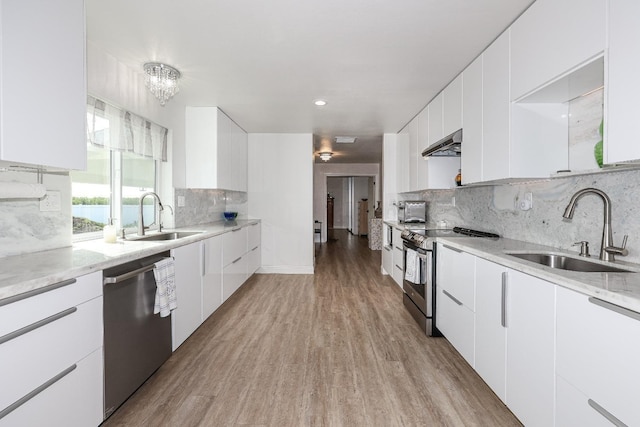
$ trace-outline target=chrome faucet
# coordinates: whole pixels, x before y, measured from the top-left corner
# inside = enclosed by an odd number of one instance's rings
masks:
[[[145,236],[145,229],[150,228],[144,226],[143,207],[143,202],[146,196],[153,196],[156,200],[158,204],[159,210],[157,217],[158,217],[158,231],[162,232],[162,212],[164,208],[158,195],[154,192],[147,192],[141,195],[139,203],[138,224],[138,236]]]
[[[603,200],[604,206],[604,218],[602,242],[599,258],[604,261],[614,261],[614,255],[626,256],[628,253],[626,246],[628,235],[624,236],[622,247],[617,247],[613,246],[613,241],[611,223],[611,201],[607,194],[600,190],[593,188],[585,188],[575,193],[571,198],[564,212],[563,217],[567,219],[572,219],[574,214],[576,203],[581,197],[587,194],[593,194],[598,196]]]

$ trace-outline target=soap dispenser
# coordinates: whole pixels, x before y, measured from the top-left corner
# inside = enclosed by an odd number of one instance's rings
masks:
[[[103,231],[103,236],[104,242],[109,243],[116,243],[117,237],[117,232],[116,227],[113,223],[113,218],[109,218],[108,220],[108,224],[104,226]]]

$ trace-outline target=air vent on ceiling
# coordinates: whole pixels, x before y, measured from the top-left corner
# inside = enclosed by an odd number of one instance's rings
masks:
[[[353,143],[355,142],[357,138],[356,137],[338,136],[339,137],[335,137],[335,142],[344,144]]]

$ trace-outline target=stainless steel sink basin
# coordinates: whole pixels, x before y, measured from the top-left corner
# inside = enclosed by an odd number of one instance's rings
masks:
[[[586,272],[633,272],[633,271],[608,265],[606,265],[584,259],[580,259],[557,254],[545,253],[505,253],[508,255],[528,261],[547,266],[553,268],[573,271]]]
[[[202,231],[176,231],[174,232],[167,232],[145,235],[146,236],[133,237],[128,240],[143,241],[168,241],[175,240],[191,236],[202,233]]]

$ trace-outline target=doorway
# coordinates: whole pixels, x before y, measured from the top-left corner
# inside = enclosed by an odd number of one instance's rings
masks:
[[[371,176],[328,176],[327,181],[327,236],[329,240],[334,237],[333,229],[344,229],[354,235],[366,237],[368,233],[368,220],[373,217],[375,193],[375,177]]]

